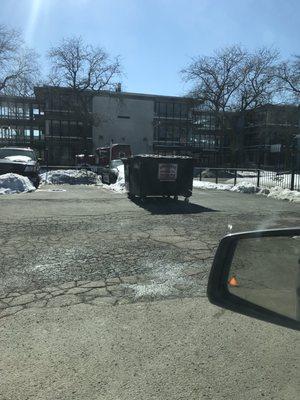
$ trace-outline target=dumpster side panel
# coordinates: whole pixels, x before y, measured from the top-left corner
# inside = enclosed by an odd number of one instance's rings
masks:
[[[193,169],[193,162],[189,159],[170,158],[156,159],[146,158],[141,160],[142,164],[142,172],[141,191],[143,196],[177,195],[181,195],[187,197],[191,195],[192,191]]]
[[[131,168],[132,176],[134,177],[132,186],[134,195],[141,196],[142,194],[142,166],[140,160],[136,158],[135,157],[132,161],[132,170]]]
[[[128,174],[125,172],[126,185],[131,195],[144,196],[162,196],[167,195],[174,196],[179,195],[187,197],[191,196],[192,192],[193,174],[193,160],[189,158],[169,157],[136,156],[129,159],[129,163]]]
[[[127,159],[122,159],[124,166],[124,171],[125,183],[125,187],[128,192],[130,192],[130,160],[129,158]]]

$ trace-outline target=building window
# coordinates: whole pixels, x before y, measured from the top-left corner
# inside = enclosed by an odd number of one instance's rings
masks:
[[[78,132],[78,136],[83,136],[84,131],[83,127],[83,123],[80,121],[78,121],[77,126]]]
[[[188,116],[188,105],[184,103],[182,103],[181,106],[181,118],[187,118]]]
[[[174,117],[176,118],[180,118],[181,116],[181,104],[179,103],[175,103],[174,106]]]
[[[40,130],[38,129],[34,129],[33,132],[33,139],[36,140],[40,140]]]
[[[67,121],[61,121],[61,136],[69,136],[69,122]]]
[[[173,107],[174,109],[174,104],[172,103],[167,103],[167,117],[169,118],[173,118],[174,116],[174,112]]]
[[[7,104],[1,104],[0,109],[0,116],[3,118],[8,117],[9,113],[8,112],[8,108]]]
[[[69,124],[70,124],[69,129],[69,135],[74,137],[78,135],[77,122],[75,121],[70,121]]]
[[[30,119],[30,109],[28,105],[24,105],[23,112],[24,119]]]
[[[155,112],[156,116],[161,118],[176,119],[187,119],[190,107],[189,104],[185,103],[171,102],[156,102],[155,105]]]
[[[173,130],[171,125],[167,125],[166,128],[166,136],[167,140],[172,140],[173,138]]]
[[[29,127],[25,128],[23,133],[25,138],[30,139],[31,133],[31,131]]]
[[[60,121],[58,120],[52,120],[51,123],[51,134],[52,136],[56,136],[60,135]]]
[[[166,103],[162,103],[161,102],[157,103],[157,115],[164,118],[167,116],[167,108]]]

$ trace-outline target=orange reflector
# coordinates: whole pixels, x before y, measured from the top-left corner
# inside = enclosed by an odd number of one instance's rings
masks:
[[[238,282],[235,276],[233,276],[228,280],[228,284],[233,287],[237,287],[238,286]]]

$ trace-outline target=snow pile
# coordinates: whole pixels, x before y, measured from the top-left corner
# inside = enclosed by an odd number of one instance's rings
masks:
[[[193,187],[202,189],[225,190],[234,192],[255,194],[255,193],[279,200],[287,200],[291,202],[300,202],[300,192],[296,191],[292,191],[288,189],[284,189],[278,186],[267,188],[259,188],[252,182],[248,180],[244,180],[238,183],[234,186],[230,184],[216,184],[216,183],[200,181],[194,178],[193,183]]]
[[[101,184],[101,180],[100,180],[98,175],[94,172],[82,169],[80,170],[74,170],[70,169],[68,170],[55,170],[44,173],[40,175],[42,185],[43,184],[63,184],[78,185],[82,184],[91,185],[97,185]]]
[[[193,184],[193,188],[204,189],[223,190],[227,190],[232,192],[247,193],[255,193],[279,200],[287,200],[296,203],[300,203],[300,193],[295,190],[284,189],[279,186],[268,188],[259,188],[252,182],[248,180],[244,180],[238,183],[234,186],[229,184],[219,183],[205,182],[194,179]]]
[[[282,188],[277,186],[269,189],[264,189],[260,191],[260,194],[265,194],[267,197],[276,199],[281,200],[287,200],[291,202],[300,203],[300,192]]]
[[[251,194],[253,193],[257,193],[259,190],[256,185],[250,182],[246,181],[242,181],[238,183],[235,186],[231,187],[230,191],[243,193],[247,193]]]
[[[204,189],[223,190],[229,190],[233,187],[232,186],[231,184],[217,184],[212,182],[202,181],[201,181],[194,179],[193,182],[193,187],[196,188]]]
[[[107,185],[103,185],[103,187],[114,191],[119,193],[123,193],[126,192],[125,185],[125,184],[124,165],[117,166],[118,174],[117,180],[115,184]]]
[[[8,173],[6,174],[0,175],[0,195],[7,194],[12,194],[26,192],[30,192],[36,190],[36,189],[32,184],[28,178],[17,174],[12,173]]]

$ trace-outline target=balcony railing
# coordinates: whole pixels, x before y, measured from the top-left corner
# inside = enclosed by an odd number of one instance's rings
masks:
[[[170,147],[179,148],[177,147],[184,148],[188,148],[192,147],[193,148],[197,148],[210,151],[213,150],[218,150],[221,146],[218,144],[207,143],[190,141],[183,142],[179,141],[169,140],[154,140],[153,143],[154,146],[166,147]]]

